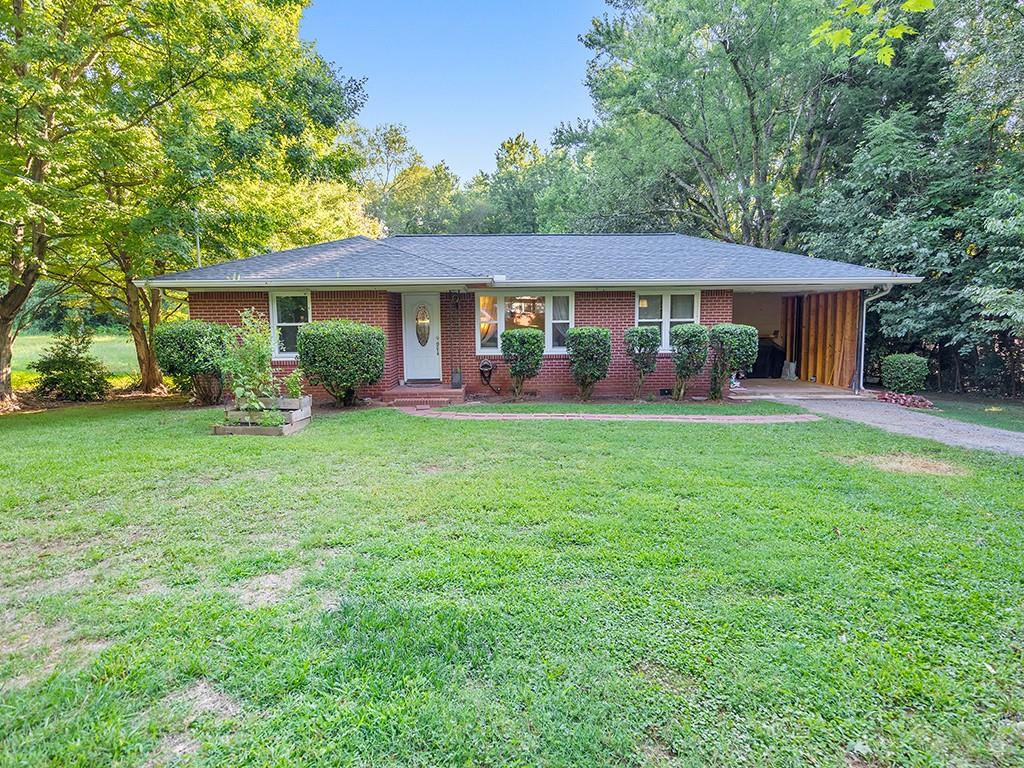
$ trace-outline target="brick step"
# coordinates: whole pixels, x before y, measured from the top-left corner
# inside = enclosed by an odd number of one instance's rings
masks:
[[[423,405],[432,407],[463,403],[465,399],[465,388],[454,388],[439,386],[428,386],[406,385],[389,389],[382,394],[381,401],[386,404],[401,407],[411,407]]]

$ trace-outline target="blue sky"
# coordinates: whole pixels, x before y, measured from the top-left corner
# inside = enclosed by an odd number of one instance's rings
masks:
[[[367,77],[368,100],[358,120],[368,126],[386,122],[404,122],[413,142],[430,165],[443,159],[465,181],[479,169],[493,169],[496,146],[506,137],[522,131],[546,147],[553,128],[561,121],[593,116],[592,104],[583,82],[588,54],[576,37],[588,30],[591,18],[605,11],[603,0],[522,0],[510,3],[493,0],[447,0],[411,2],[355,2],[351,0],[314,0],[302,19],[301,37],[314,41],[323,56],[339,65],[346,75]]]

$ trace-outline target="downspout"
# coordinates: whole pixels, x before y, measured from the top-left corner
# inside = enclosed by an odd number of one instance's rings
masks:
[[[878,292],[867,297],[862,290],[861,313],[859,335],[859,343],[857,363],[857,370],[854,385],[855,393],[860,394],[864,389],[864,377],[866,346],[866,317],[868,304],[889,294],[893,288],[892,284],[887,284]]]

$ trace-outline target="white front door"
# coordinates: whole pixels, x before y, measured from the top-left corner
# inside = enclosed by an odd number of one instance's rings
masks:
[[[403,329],[405,380],[441,380],[440,319],[440,302],[438,292],[427,294],[403,294]]]

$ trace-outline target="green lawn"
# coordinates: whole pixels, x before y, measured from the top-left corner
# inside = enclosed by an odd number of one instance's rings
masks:
[[[447,421],[376,408],[322,416],[292,439],[209,436],[218,411],[182,409],[179,401],[121,402],[0,418],[5,451],[0,470],[0,598],[4,617],[0,653],[0,765],[143,766],[183,754],[189,766],[258,766],[997,766],[1024,765],[1024,474],[1020,460],[947,448],[837,421],[767,426],[663,423]],[[899,452],[932,461],[922,467],[953,474],[902,474],[874,467],[867,459]]]
[[[1016,431],[1024,431],[1024,401],[977,395],[956,395],[944,394],[927,395],[941,412],[928,410],[935,415],[967,422]]]
[[[134,347],[128,335],[98,335],[94,337],[91,353],[105,363],[111,374],[111,379],[115,385],[124,385],[133,376],[138,375],[138,365]],[[12,365],[12,378],[15,389],[28,389],[35,385],[38,375],[27,366],[36,360],[53,340],[54,334],[29,334],[21,333],[15,341]]]

